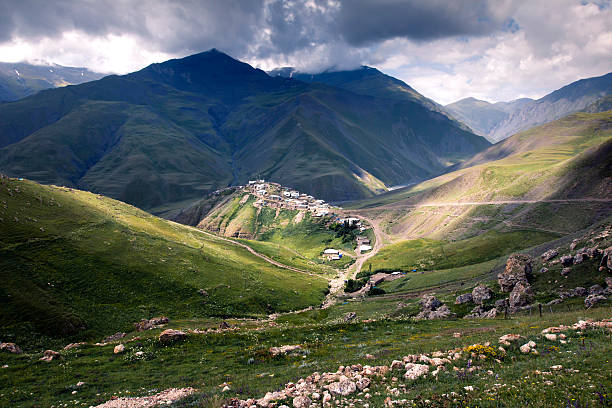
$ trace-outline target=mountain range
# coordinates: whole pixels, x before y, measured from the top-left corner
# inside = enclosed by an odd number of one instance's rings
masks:
[[[473,98],[466,98],[445,106],[446,110],[477,133],[485,137],[494,144],[512,135],[535,126],[555,120],[572,113],[583,110],[596,101],[612,93],[612,72],[602,76],[578,80],[551,93],[537,100],[523,98],[508,102],[491,103]]]
[[[0,171],[13,176],[29,178],[42,183],[72,186],[110,196],[160,214],[181,207],[218,188],[244,183],[250,178],[261,177],[290,186],[331,201],[369,197],[391,185],[419,181],[444,172],[445,168],[466,159],[489,146],[489,142],[449,116],[438,106],[407,86],[397,88],[393,78],[371,69],[333,73],[336,83],[310,82],[269,75],[214,49],[207,52],[150,66],[131,74],[120,76],[113,75],[80,85],[47,90],[18,101],[0,105]],[[378,82],[388,83],[388,87],[371,87]]]
[[[55,64],[38,65],[25,63],[6,63],[0,62],[0,102],[14,101],[34,94],[42,90],[70,85],[79,84],[99,79],[104,75],[89,70],[85,68],[73,67],[67,67]]]

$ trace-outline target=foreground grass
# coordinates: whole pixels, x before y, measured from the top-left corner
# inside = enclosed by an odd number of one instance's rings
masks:
[[[406,386],[406,394],[392,399],[405,398],[426,404],[425,399],[432,401],[428,406],[456,406],[451,401],[443,404],[441,394],[457,391],[467,406],[562,406],[568,400],[579,401],[583,404],[596,398],[594,392],[603,386],[608,395],[612,384],[610,358],[612,354],[612,343],[609,332],[593,330],[574,335],[569,343],[563,346],[543,340],[538,334],[543,328],[561,323],[570,324],[587,317],[599,319],[612,316],[610,307],[546,315],[544,319],[526,316],[511,319],[422,321],[386,319],[368,322],[313,324],[297,326],[283,324],[276,327],[258,324],[264,330],[247,329],[252,323],[242,323],[244,328],[238,331],[189,336],[187,341],[170,346],[162,346],[156,339],[159,330],[141,334],[141,340],[126,343],[127,353],[116,355],[112,353],[113,345],[101,347],[89,346],[63,353],[63,359],[49,363],[39,362],[40,353],[31,353],[18,356],[1,353],[0,362],[9,366],[0,371],[0,405],[28,407],[57,405],[70,406],[88,406],[118,396],[142,395],[170,387],[192,386],[200,390],[200,394],[191,399],[195,406],[209,406],[206,401],[213,399],[219,402],[234,395],[242,398],[263,396],[266,392],[316,371],[336,371],[339,365],[355,364],[386,365],[406,354],[423,353],[456,348],[479,342],[495,342],[498,337],[509,332],[518,333],[537,342],[541,356],[524,356],[515,350],[500,364],[492,361],[474,363],[483,368],[472,375],[462,376],[451,370],[440,375],[437,381],[431,378],[419,380]],[[270,347],[284,344],[301,344],[308,350],[302,356],[272,358],[266,350]],[[387,383],[372,385],[370,406],[383,406]],[[547,378],[534,375],[534,370],[549,371],[553,364],[580,371],[568,373],[564,371]],[[231,390],[227,393],[221,393],[220,383],[229,383]],[[456,362],[460,369],[466,367],[467,360]],[[475,391],[467,393],[462,387],[471,385]],[[373,354],[376,360],[366,360],[366,354]],[[554,384],[543,386],[543,380],[551,380]],[[80,381],[86,383],[81,387],[74,386]],[[143,351],[142,357],[136,356],[136,351]],[[452,335],[461,332],[460,339]]]

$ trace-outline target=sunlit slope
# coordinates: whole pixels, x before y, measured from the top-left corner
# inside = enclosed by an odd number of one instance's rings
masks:
[[[612,111],[593,114],[579,113],[519,134],[489,148],[470,161],[471,167],[463,168],[417,185],[353,204],[383,219],[383,224],[392,236],[399,239],[427,237],[440,239],[457,238],[476,235],[492,228],[526,227],[554,233],[569,233],[585,227],[611,213],[612,184]]]
[[[43,186],[29,181],[3,178],[0,188],[0,307],[1,333],[29,333],[33,330],[53,335],[78,334],[78,338],[128,329],[131,323],[153,315],[164,314],[172,318],[219,316],[246,316],[298,309],[321,302],[328,283],[323,279],[275,267],[241,248],[188,227],[158,218],[126,204],[102,196],[71,189]],[[204,289],[208,295],[199,294],[199,289]]]

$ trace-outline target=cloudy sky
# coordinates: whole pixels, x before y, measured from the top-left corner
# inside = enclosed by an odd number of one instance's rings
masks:
[[[524,96],[536,98],[578,79],[612,72],[612,0],[226,0],[0,0],[0,61],[44,61],[73,66],[84,66],[99,72],[125,73],[139,69],[151,63],[216,48],[262,69],[270,69],[280,66],[293,66],[305,72],[353,68],[363,64],[373,66],[408,83],[425,95],[445,104],[470,95],[490,101],[509,100]]]

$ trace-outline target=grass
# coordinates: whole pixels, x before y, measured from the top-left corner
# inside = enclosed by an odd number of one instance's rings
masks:
[[[388,364],[406,354],[431,352],[491,341],[506,333],[518,333],[537,342],[540,351],[549,345],[537,334],[545,327],[561,323],[570,324],[585,317],[602,318],[610,316],[611,308],[601,308],[593,310],[548,314],[544,320],[536,316],[480,321],[453,320],[416,322],[409,319],[385,319],[371,322],[314,324],[299,326],[264,327],[262,331],[245,329],[220,334],[190,335],[188,341],[165,347],[155,340],[156,331],[143,333],[140,340],[126,344],[126,354],[112,354],[113,345],[102,347],[89,346],[63,353],[62,361],[49,363],[39,362],[39,353],[28,353],[19,356],[0,354],[0,363],[9,365],[0,372],[0,405],[30,407],[63,404],[70,406],[93,405],[117,396],[145,395],[152,391],[171,387],[194,386],[201,392],[190,400],[197,406],[205,406],[206,401],[217,400],[217,405],[231,396],[243,398],[263,396],[266,392],[316,371],[335,371],[339,365],[356,364]],[[558,406],[571,398],[582,401],[593,399],[593,388],[603,384],[609,394],[610,381],[609,360],[612,351],[609,333],[590,329],[580,335],[572,334],[567,345],[537,357],[523,355],[513,348],[501,364],[490,361],[474,363],[482,368],[466,378],[451,370],[442,374],[433,388],[431,379],[422,379],[410,384],[405,397],[419,401],[432,398],[436,403],[445,393],[457,392],[474,406]],[[303,356],[271,358],[266,349],[283,344],[301,344],[309,351]],[[558,364],[566,368],[579,369],[578,373],[560,373],[553,378],[554,385],[546,387],[540,384],[542,377],[534,377],[534,370],[548,371],[550,366]],[[371,385],[371,406],[382,406],[386,393],[386,382]],[[493,395],[486,393],[493,383],[506,384]],[[221,393],[220,383],[229,383],[231,391],[225,394]],[[471,384],[476,391],[468,394],[462,388]],[[454,363],[461,368],[466,367],[467,359]],[[375,355],[376,361],[365,360],[366,354]],[[462,332],[462,338],[453,338],[453,332]],[[144,355],[137,359],[135,351],[143,351]],[[74,387],[79,380],[85,383],[81,388]],[[493,376],[485,374],[487,370],[493,370]],[[496,394],[496,403],[488,400]]]
[[[520,249],[528,247],[557,238],[556,234],[535,231],[519,230],[520,231],[504,232],[490,231],[475,237],[453,242],[447,242],[428,239],[420,239],[401,242],[389,245],[380,250],[378,254],[371,258],[365,263],[364,268],[368,269],[371,263],[373,271],[404,271],[409,272],[413,270],[422,271],[442,270],[483,263]]]
[[[133,322],[163,313],[171,318],[218,316],[259,316],[274,312],[292,310],[320,304],[328,287],[326,280],[272,266],[244,249],[205,234],[195,229],[157,218],[123,203],[90,193],[63,188],[42,186],[26,180],[4,179],[0,185],[0,296],[1,336],[4,341],[12,339],[22,343],[100,338],[120,330],[129,330]],[[199,289],[207,290],[208,296],[204,297],[198,293]],[[33,332],[42,334],[38,340]],[[51,341],[42,335],[55,337]]]

